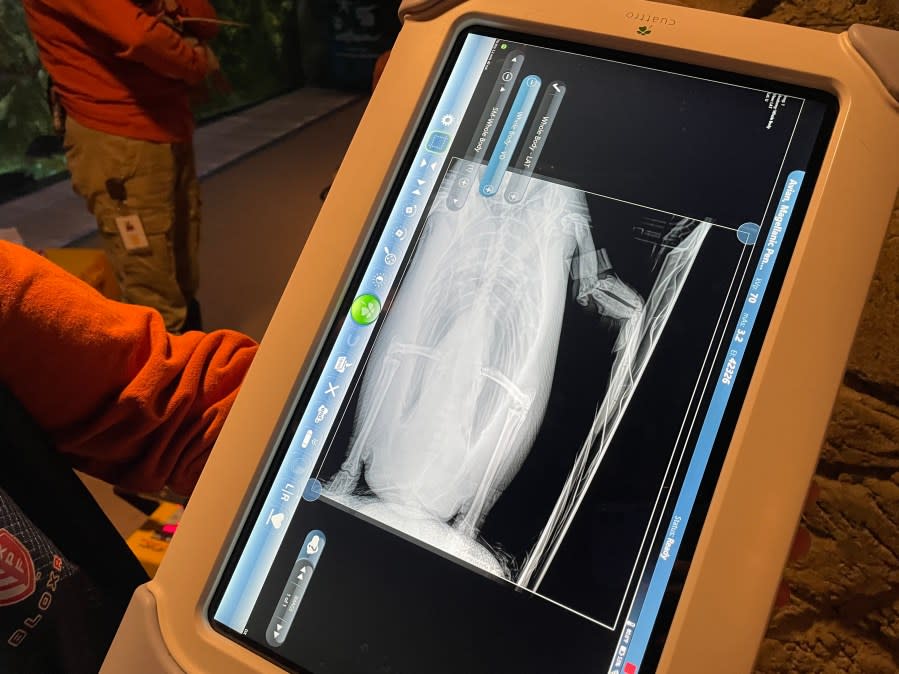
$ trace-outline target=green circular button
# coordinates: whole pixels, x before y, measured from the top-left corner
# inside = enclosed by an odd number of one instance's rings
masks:
[[[351,316],[354,321],[361,325],[368,325],[376,321],[380,313],[381,307],[380,301],[375,295],[369,294],[363,294],[356,298],[351,307]]]

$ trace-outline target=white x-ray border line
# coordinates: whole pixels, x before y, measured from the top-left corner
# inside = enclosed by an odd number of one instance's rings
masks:
[[[465,567],[476,571],[482,575],[486,575],[513,586],[518,590],[524,590],[530,594],[545,600],[610,631],[616,630],[627,595],[632,585],[634,573],[639,565],[639,561],[645,543],[640,544],[632,570],[617,611],[613,626],[587,615],[552,598],[539,592],[539,590],[524,587],[512,581],[493,574],[487,574],[481,569],[467,563],[459,557],[450,554],[417,538],[406,534],[400,530],[368,517],[349,507],[342,506],[340,507],[355,516],[375,525],[384,530],[401,537],[415,544],[437,552],[440,556]],[[716,339],[715,335],[720,323],[720,318],[724,313],[729,300],[732,307],[736,305],[737,297],[730,298],[730,294],[733,287],[733,283],[739,273],[739,268],[747,247],[743,245],[741,250],[728,291],[724,298],[719,315],[719,321],[711,335],[707,352],[711,349]],[[357,375],[353,381],[352,387],[345,399],[351,400],[362,381],[364,372],[374,350],[369,349],[362,363],[362,367],[357,369]],[[329,454],[335,443],[336,433],[332,432],[329,438],[328,444],[324,454],[319,460],[318,469],[316,473],[316,479],[320,479],[321,472]],[[396,297],[411,266],[407,264],[394,286],[398,289],[394,296]],[[349,405],[344,405],[334,428],[339,428],[345,419]],[[407,255],[405,259],[410,260],[414,258],[421,240],[419,236],[412,249]],[[371,344],[377,339],[386,321],[378,321],[376,332],[371,337]],[[663,478],[656,499],[657,504],[667,479]],[[644,542],[648,532],[652,527],[652,514],[643,537]],[[669,461],[669,466],[677,452],[677,440],[672,448],[672,457]],[[636,204],[630,204],[637,207],[655,211],[659,210]],[[703,375],[702,368],[697,376],[696,387]],[[708,222],[687,216],[676,216],[685,217],[696,222]],[[330,504],[337,503],[326,497],[321,497]],[[719,344],[724,340],[724,332],[719,338]],[[692,403],[692,398],[685,409],[689,410]],[[604,195],[596,194],[599,198],[605,198]],[[427,223],[427,215],[422,221]],[[711,369],[706,376],[711,377]],[[698,414],[698,409],[694,414],[694,419]],[[685,420],[690,415],[686,414]]]
[[[664,69],[627,62],[610,58],[586,54],[510,40],[505,41],[563,54],[571,55],[581,58],[587,58],[623,66],[663,73],[663,74],[697,80],[725,86],[763,93],[772,93],[781,95],[787,98],[802,101],[803,105],[807,99],[801,97],[770,90],[713,79],[696,75],[692,75]],[[497,41],[503,41],[499,37]]]
[[[786,148],[777,174],[774,180],[767,205],[759,222],[763,226],[767,219],[775,200],[778,182],[782,176],[787,157],[792,146],[796,131],[804,109],[805,99],[802,99],[802,104],[796,118],[792,132]],[[640,574],[640,580],[645,575],[651,556],[647,555],[644,561]],[[676,476],[680,470],[686,452],[684,451],[679,458],[678,463],[672,476]],[[629,605],[627,615],[631,615],[637,600],[637,593],[635,592]],[[661,511],[663,513],[667,510],[672,494],[673,490],[669,490],[669,494],[666,498]],[[655,539],[662,524],[661,516],[658,520],[652,539]],[[689,438],[693,431],[698,415],[694,415],[690,430],[686,437]],[[750,267],[748,265],[738,287],[742,286],[746,278],[746,273]],[[702,395],[704,397],[710,380],[709,376],[704,387]],[[754,252],[757,243],[757,239],[751,246]],[[625,599],[630,588],[630,585],[624,594]],[[619,615],[616,621],[616,630],[620,614],[619,609]],[[716,355],[720,352],[720,344]],[[663,480],[663,488],[665,482]],[[733,311],[731,309],[731,316]]]
[[[747,246],[743,245],[741,249],[727,293],[723,299],[716,328],[712,331],[706,353],[708,353],[717,340],[716,358],[727,333],[722,330],[717,336],[721,316],[726,312],[729,303],[728,321],[732,315],[739,298],[735,293],[731,298],[731,292],[734,287],[734,282],[740,273]],[[573,515],[557,538],[550,556],[534,587],[538,588],[548,572],[573,520],[589,490],[592,483],[602,464],[601,460],[593,468],[586,480],[587,487],[583,489],[572,510]],[[641,556],[644,550],[648,532],[653,526],[653,519],[657,511],[654,507],[648,520],[641,544],[637,551],[629,579],[621,598],[612,629],[616,629],[628,594],[632,586],[634,573],[639,565]],[[672,446],[670,459],[664,475],[660,483],[655,502],[657,505],[668,480],[670,467],[674,457],[678,455],[678,444],[680,440],[679,434]],[[695,391],[704,375],[706,376],[706,386],[711,376],[713,368],[704,369],[707,362],[704,358],[703,366],[698,372],[694,386]],[[693,403],[692,395],[686,407],[682,426],[690,416],[690,410]],[[639,373],[633,386],[634,390],[638,387],[646,368],[645,365]],[[698,415],[698,405],[693,414],[694,420]],[[656,532],[661,521],[660,517],[656,526]],[[744,267],[744,278],[748,265],[747,263]],[[618,428],[612,430],[613,435]],[[685,453],[681,449],[681,456]],[[705,396],[705,388],[702,395]]]
[[[715,356],[711,359],[714,364],[726,336],[725,328],[739,297],[734,294],[727,320],[721,323],[727,309],[728,300],[734,287],[747,247],[744,246],[738,259],[732,279],[723,303],[700,369],[683,418],[650,515],[647,526],[636,555],[633,567],[616,614],[614,623],[616,628],[621,618],[621,614],[647,542],[656,538],[662,521],[661,517],[656,519],[659,504],[666,485],[673,484],[673,476],[676,476],[686,453],[687,443],[691,435],[700,411],[701,402],[705,396],[714,368],[708,365],[710,354],[717,338],[718,345],[715,350]],[[695,397],[705,371],[705,382],[698,399]],[[683,430],[690,418],[690,429],[685,436]],[[671,489],[662,507],[663,513],[670,497]],[[655,520],[656,525],[651,538],[648,536]],[[677,464],[672,474],[671,466],[677,456]],[[689,410],[692,410],[692,420]]]
[[[704,222],[712,226],[736,232],[737,228],[717,224],[704,219],[677,213],[583,189],[543,175],[534,173],[528,179],[536,179],[562,186],[601,198],[676,217],[683,218],[696,222]],[[421,236],[417,236],[413,246],[403,258],[403,262],[409,261],[391,287],[396,289],[395,297],[399,293],[421,241]],[[365,371],[373,350],[369,349],[362,363],[362,367],[357,368],[357,374],[345,399],[351,400],[362,380],[362,373]],[[320,481],[321,471],[334,444],[335,433],[331,432],[323,457],[318,458],[318,468],[314,477]],[[416,233],[426,225],[433,208],[433,200],[426,214],[422,214],[416,222],[415,229]],[[463,161],[471,161],[457,155],[451,155],[445,165],[452,167]],[[451,169],[444,173],[439,183],[435,181],[431,195],[439,192]],[[384,322],[378,321],[369,343],[373,343],[378,339]],[[333,428],[339,428],[345,417],[348,405],[344,405]],[[507,172],[517,172],[510,168]]]
[[[463,567],[491,581],[509,585],[517,590],[521,590],[555,605],[569,612],[610,631],[614,631],[614,627],[570,607],[556,600],[532,590],[519,586],[512,581],[487,571],[482,568],[472,564],[463,559],[425,541],[393,527],[377,519],[370,517],[347,505],[323,495],[317,499],[354,517],[426,550],[452,563]]]
[[[524,587],[508,579],[486,572],[482,569],[468,563],[464,560],[403,531],[366,516],[357,510],[339,503],[325,496],[320,496],[321,500],[342,510],[353,516],[412,543],[425,548],[441,557],[491,579],[499,581],[544,600],[601,627],[614,632],[620,620],[622,611],[644,548],[647,535],[653,524],[653,516],[657,510],[654,508],[652,512],[635,559],[628,582],[619,605],[614,623],[610,625],[562,603],[534,589]],[[730,296],[748,246],[743,245],[728,290],[722,303],[715,329],[712,332],[703,365],[698,374],[694,388],[694,394],[703,376],[708,354],[716,340],[716,334],[721,324],[721,319],[730,303],[730,317],[738,301],[737,295]],[[670,466],[678,452],[677,446],[680,440],[680,434],[674,444],[668,466],[656,497],[656,507],[664,489]],[[328,454],[333,446],[336,433],[332,433],[324,456],[320,460],[317,478],[320,474]],[[352,391],[347,400],[351,399],[363,379],[360,373],[354,381]],[[716,358],[726,335],[723,330],[717,339]],[[335,427],[339,427],[345,417],[348,406],[345,406]],[[705,371],[707,388],[713,370],[710,368]],[[371,349],[366,357],[362,367],[356,372],[363,372],[371,354]],[[692,395],[685,409],[689,410],[693,404],[694,397]],[[679,467],[686,449],[685,445],[680,451]],[[686,413],[680,429],[682,429],[690,415]],[[698,414],[698,406],[693,413],[694,424]],[[660,518],[656,525],[656,533],[661,522]],[[373,335],[372,341],[376,340],[378,335]],[[744,278],[748,266],[744,267]],[[403,271],[403,278],[408,269]],[[706,392],[704,387],[702,396]]]
[[[704,222],[713,227],[724,229],[734,232],[738,231],[738,227],[733,227],[709,221],[703,218],[698,218],[677,213],[622,199],[586,190],[580,190],[584,193],[622,203],[680,218],[687,219],[698,222]]]
[[[792,132],[784,152],[780,166],[774,180],[767,205],[759,222],[764,225],[776,197],[777,184],[783,172],[786,160],[793,142],[804,107],[804,98],[796,118]],[[554,556],[566,534],[571,521],[573,521],[574,515],[569,520],[569,525],[565,527],[558,539],[555,549],[551,555],[538,583],[539,583],[548,571],[552,563]],[[620,619],[622,609],[632,585],[631,580],[626,587],[622,597],[622,602],[615,621],[615,630]],[[589,489],[589,485],[595,477],[595,470],[588,479],[588,486],[584,490],[573,511],[573,514],[577,512],[584,497]],[[704,397],[711,379],[713,368],[710,368],[706,376],[706,382],[704,386],[702,396]],[[737,303],[739,297],[735,296],[734,297],[726,324],[730,321]],[[688,439],[692,433],[699,414],[695,414],[691,424],[690,430],[686,437]],[[737,287],[741,287],[745,281],[750,266],[747,264],[742,277],[740,283]],[[657,535],[662,523],[662,518],[660,517],[657,522],[653,538],[654,540]],[[678,462],[677,466],[673,475],[676,476],[678,470],[680,470],[685,452],[683,452]],[[722,333],[716,353],[716,359],[720,351],[726,333]],[[662,513],[666,509],[672,495],[670,489],[663,506]],[[634,570],[638,566],[643,547],[641,544],[641,548],[636,556]],[[659,495],[662,492],[669,476],[666,474],[660,486]],[[647,554],[640,577],[642,578],[650,558]],[[750,245],[753,253],[757,244],[757,240]],[[647,530],[652,527],[652,514],[647,527]],[[677,453],[676,443],[672,451],[672,455]],[[741,260],[746,248],[745,245],[741,253]],[[696,382],[702,377],[701,369]],[[631,608],[636,597],[632,598]],[[723,307],[728,303],[726,298]],[[739,273],[737,268],[735,275]],[[714,332],[712,340],[714,342]],[[654,510],[653,515],[657,512]],[[751,254],[749,258],[751,261]]]
[[[656,498],[656,504],[651,513],[649,522],[644,532],[643,539],[637,553],[634,565],[619,606],[614,623],[612,626],[584,614],[534,590],[523,587],[513,582],[498,576],[493,576],[519,589],[523,589],[530,593],[600,626],[612,631],[616,630],[621,617],[622,610],[626,601],[627,595],[632,586],[634,573],[639,565],[639,561],[646,543],[647,535],[652,526],[652,522],[659,500],[671,473],[670,466],[674,456],[678,455],[677,445],[681,437],[680,433],[673,446],[671,457]],[[804,108],[805,99],[800,99],[802,103],[786,148],[770,194],[768,203],[760,221],[761,225],[765,222],[776,194],[777,183],[780,177],[795,136],[796,130]],[[708,222],[702,219],[675,213],[665,210],[581,189],[583,193],[592,195],[645,209],[699,222]],[[720,319],[725,310],[734,281],[739,273],[739,267],[748,246],[743,245],[730,286],[723,302],[718,321],[712,335],[706,354],[707,355],[715,341],[715,334],[720,324]],[[362,374],[365,370],[372,353],[370,348],[363,363],[363,367],[357,370],[358,374],[354,380],[351,393],[346,399],[351,400],[362,380]],[[330,436],[328,446],[323,457],[319,458],[319,465],[316,477],[318,478],[329,454],[333,446],[336,433],[332,432]],[[394,298],[398,293],[411,265],[407,264],[402,273],[393,286],[397,289]],[[421,238],[419,235],[416,239],[415,244],[405,257],[403,262],[414,259]],[[686,453],[686,444],[680,451],[680,456],[673,475],[677,475]],[[440,555],[465,566],[470,566],[459,558],[448,554],[444,551],[440,551]],[[706,379],[701,396],[705,395],[710,382],[713,369],[709,368],[706,372]],[[690,430],[686,436],[687,440],[694,429],[698,414],[698,406],[693,414]],[[336,429],[342,424],[349,406],[345,405],[337,423],[334,427]],[[371,344],[378,338],[384,322],[378,321],[376,333],[372,335]],[[728,314],[728,322],[732,316],[738,299],[735,294],[731,302],[731,308]],[[727,333],[722,332],[718,340],[718,347],[716,351],[716,359]],[[430,213],[430,209],[427,216],[423,215],[416,225],[416,229],[427,223]],[[707,223],[713,226],[736,232],[737,228],[729,227],[715,223]],[[640,576],[642,578],[651,557],[647,556],[644,561]],[[704,373],[701,368],[694,386],[694,394]],[[658,518],[653,536],[654,540],[662,523],[662,519]],[[414,544],[425,545],[424,541],[410,536],[409,538]],[[530,177],[557,183],[559,181],[554,181],[539,175],[535,174]],[[749,269],[748,263],[744,268],[743,277],[737,287],[741,286]],[[663,513],[671,497],[671,489],[664,502],[662,511]],[[573,512],[577,512],[587,490],[586,488]],[[382,525],[394,533],[406,537],[398,530]],[[693,400],[693,395],[685,408],[689,410]],[[636,595],[631,599],[630,612],[636,599]],[[749,246],[754,253],[757,242],[755,242]],[[588,483],[592,483],[596,470],[589,478]],[[681,431],[689,415],[688,413],[682,422]],[[567,531],[568,526],[560,537],[560,542]],[[360,513],[353,511],[354,516],[361,517]],[[548,570],[551,565],[552,559],[545,569]],[[447,178],[445,173],[440,184]],[[450,159],[456,159],[463,160],[455,156]],[[703,368],[707,365],[704,358]],[[435,181],[435,187],[439,189],[438,185]],[[369,517],[364,519],[369,522]],[[433,546],[427,546],[430,550]]]
[[[532,173],[527,176],[528,180],[535,179],[557,185],[561,185],[580,192],[601,198],[676,217],[709,224],[710,226],[737,232],[740,228],[725,225],[715,222],[709,222],[706,218],[711,216],[698,217],[690,216],[659,208],[588,190],[570,183],[552,177],[537,173]],[[476,163],[483,167],[483,163],[462,157],[454,154],[447,163],[448,166],[455,166],[457,162],[463,162]],[[507,169],[507,173],[514,173],[520,175],[525,175],[519,170],[512,167]],[[498,198],[497,194],[490,198]]]

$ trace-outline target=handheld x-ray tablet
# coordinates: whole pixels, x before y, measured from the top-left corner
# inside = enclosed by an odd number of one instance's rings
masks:
[[[862,26],[840,36],[647,2],[470,2],[413,2],[387,68],[269,328],[258,356],[158,576],[137,592],[106,663],[106,671],[481,674],[544,672],[749,672],[762,637],[899,184],[899,35]]]

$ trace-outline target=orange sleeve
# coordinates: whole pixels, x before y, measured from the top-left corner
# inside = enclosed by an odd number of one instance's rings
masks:
[[[132,490],[157,491],[165,486],[182,495],[191,493],[257,349],[254,341],[230,330],[169,336],[158,313],[148,308],[111,302],[78,279],[24,248],[0,241],[0,381],[10,389],[77,469]]]
[[[194,84],[201,83],[208,73],[209,67],[205,50],[195,48],[189,44],[172,28],[158,18],[146,13],[129,0],[45,0],[47,6],[75,19],[113,40],[120,45],[119,57],[141,63],[160,75]]]

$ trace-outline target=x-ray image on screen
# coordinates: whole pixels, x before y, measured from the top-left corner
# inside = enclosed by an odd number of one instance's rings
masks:
[[[633,206],[622,223],[620,210],[576,188],[532,177],[524,194],[509,198],[508,183],[518,177],[509,171],[497,192],[487,197],[474,185],[461,208],[449,198],[460,175],[479,175],[480,166],[459,159],[445,177],[396,300],[384,322],[362,378],[347,454],[335,470],[333,459],[322,468],[323,496],[453,557],[527,588],[538,581],[602,459],[711,225],[687,218],[659,219],[657,213]],[[553,509],[532,523],[531,548],[515,551],[498,535],[485,536],[480,532],[494,505],[522,469],[543,421],[559,350],[563,312],[569,302],[595,317],[596,348],[607,361],[607,380],[596,383],[596,411],[577,452],[569,456],[570,469],[564,482],[551,487],[558,495]],[[623,232],[642,256],[622,248],[618,257],[611,251]]]
[[[712,69],[492,29],[474,28],[461,33],[411,135],[351,260],[343,289],[298,382],[262,491],[251,509],[213,617],[239,640],[303,672],[602,672],[635,649],[646,630],[667,628],[789,264],[838,106],[827,94]]]

